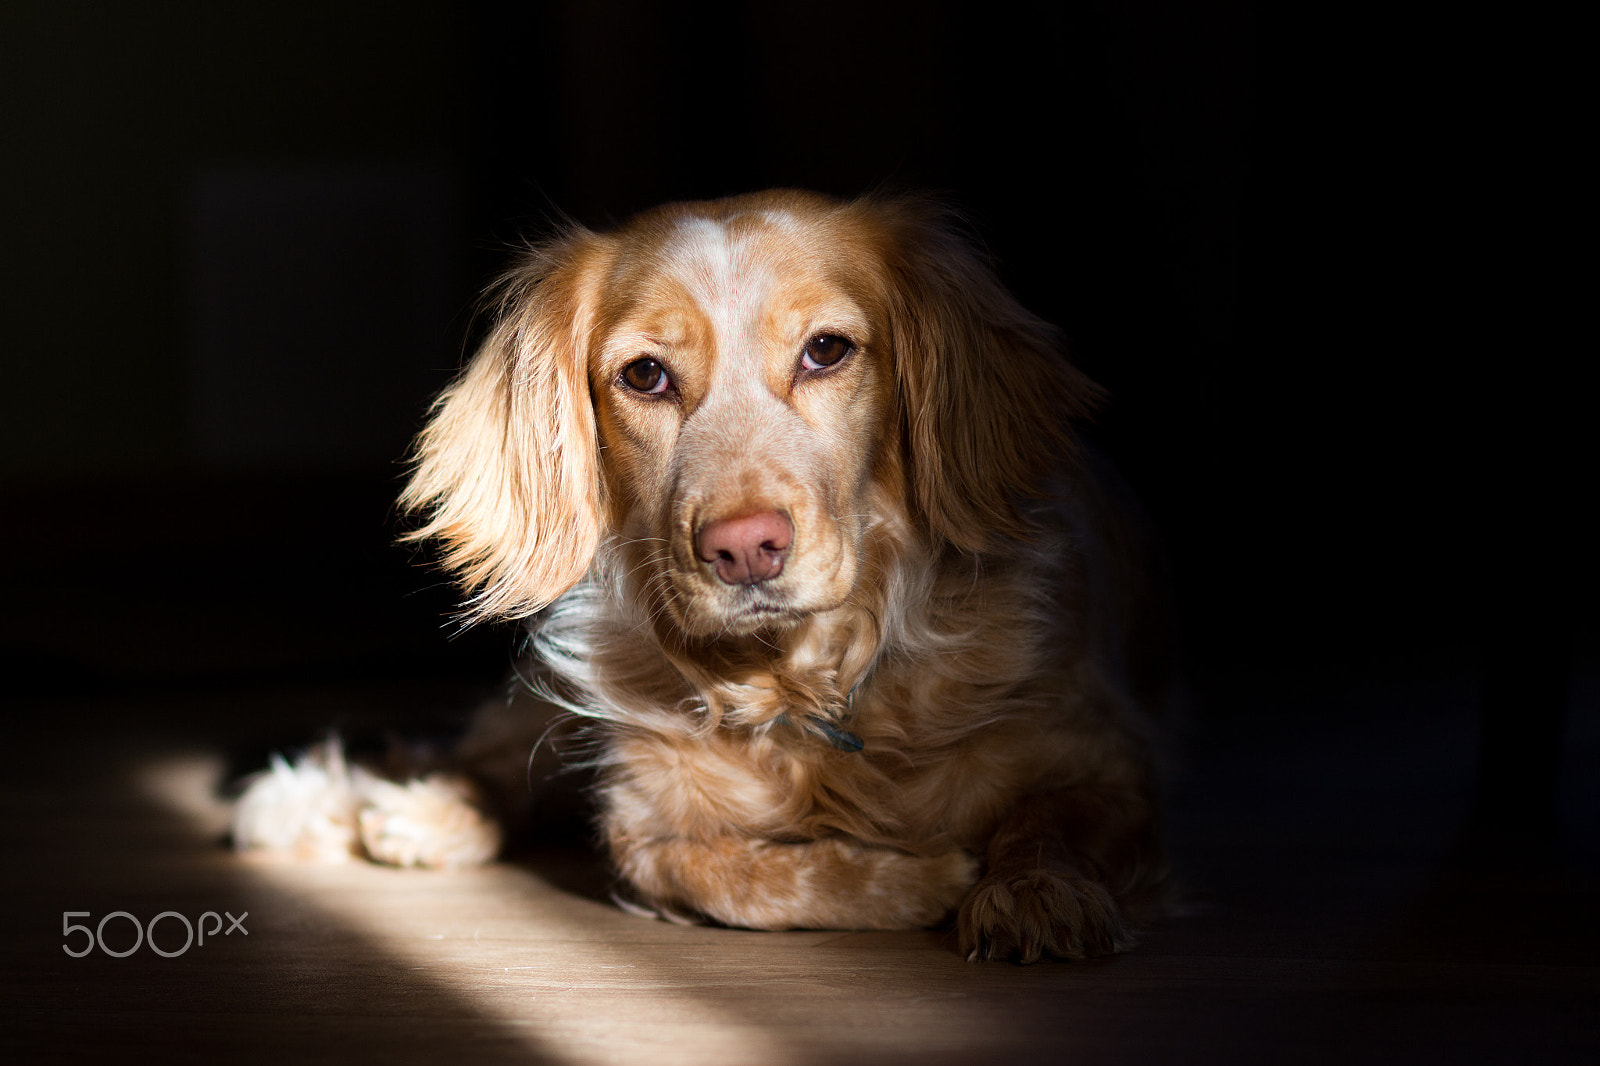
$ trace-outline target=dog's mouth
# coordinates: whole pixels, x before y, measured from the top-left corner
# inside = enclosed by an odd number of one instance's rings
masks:
[[[748,635],[764,630],[783,630],[801,624],[813,611],[795,605],[781,592],[763,587],[747,587],[730,589],[718,589],[715,596],[692,595],[679,603],[682,608],[679,621],[686,631],[704,636],[717,634]]]
[[[790,607],[761,604],[753,604],[742,609],[731,618],[728,628],[743,632],[747,632],[757,629],[781,628],[786,629],[801,623],[814,612]]]
[[[747,586],[730,586],[713,580],[708,581],[703,573],[677,571],[666,575],[665,607],[672,621],[684,635],[701,639],[725,636],[749,636],[761,633],[781,633],[805,624],[813,615],[840,606],[836,600],[806,596],[781,581]]]

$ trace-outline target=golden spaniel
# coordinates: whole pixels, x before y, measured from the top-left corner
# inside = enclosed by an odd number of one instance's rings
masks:
[[[933,925],[955,912],[963,951],[973,958],[1078,958],[1130,945],[1128,910],[1152,899],[1161,881],[1147,706],[1159,701],[1161,652],[1137,557],[1140,534],[1074,445],[1068,423],[1093,405],[1097,389],[1060,356],[1054,332],[1016,303],[945,211],[918,199],[840,201],[783,191],[653,209],[612,234],[576,229],[528,252],[502,284],[493,334],[433,409],[404,498],[468,590],[471,618],[529,620],[538,690],[486,714],[457,761],[490,787],[525,786],[529,756],[557,706],[589,725],[604,840],[634,906],[751,928],[899,929]],[[236,826],[240,845],[365,854],[401,864],[454,865],[491,859],[500,834],[464,778],[442,774],[396,784],[348,767],[331,744],[292,767],[280,762],[244,796]]]

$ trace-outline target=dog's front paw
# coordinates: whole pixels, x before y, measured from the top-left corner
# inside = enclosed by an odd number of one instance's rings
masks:
[[[369,783],[366,790],[367,805],[359,812],[361,841],[368,855],[376,861],[402,866],[454,868],[478,865],[492,861],[501,847],[501,833],[497,822],[485,814],[475,788],[463,778],[437,774],[400,784],[377,781]]]
[[[1111,954],[1132,947],[1133,939],[1111,894],[1099,883],[1083,878],[1062,875],[1047,869],[1035,869],[1020,873],[987,875],[965,899],[959,913],[960,948],[970,961],[1010,959],[1028,964],[1044,957],[1074,959]]]

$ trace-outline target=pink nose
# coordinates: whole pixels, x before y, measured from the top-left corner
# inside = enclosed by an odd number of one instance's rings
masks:
[[[731,585],[752,585],[773,579],[781,573],[786,553],[793,540],[793,527],[788,518],[775,512],[763,512],[735,518],[710,522],[700,529],[696,538],[697,552],[700,559],[711,565],[722,582]]]

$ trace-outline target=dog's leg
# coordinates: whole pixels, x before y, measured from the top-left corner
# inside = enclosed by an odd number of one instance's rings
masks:
[[[396,745],[374,766],[351,765],[337,739],[317,745],[292,762],[275,757],[270,770],[251,778],[235,810],[233,835],[237,846],[303,861],[336,861],[363,856],[392,865],[443,868],[474,866],[493,860],[501,847],[504,825],[525,821],[543,799],[545,814],[552,806],[548,781],[561,770],[560,748],[574,744],[574,725],[555,708],[519,685],[508,698],[491,699],[476,713],[470,731],[452,750],[442,753]]]
[[[967,852],[956,850],[933,856],[919,856],[886,848],[871,847],[840,837],[790,844],[728,836],[703,841],[680,839],[636,841],[615,830],[608,835],[620,871],[650,906],[668,912],[687,909],[729,925],[761,929],[907,929],[934,925],[955,908],[976,877],[977,861]]]
[[[985,875],[962,904],[959,919],[961,949],[972,960],[1007,959],[1033,963],[1042,957],[1079,958],[1109,954],[1129,948],[1134,943],[1120,904],[1127,897],[1155,891],[1162,874],[1151,801],[1137,789],[1083,786],[1036,794],[1023,800],[1001,824],[989,846]]]

